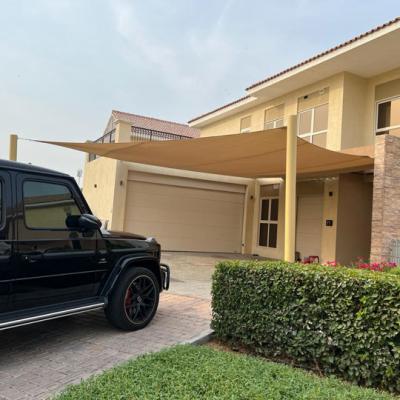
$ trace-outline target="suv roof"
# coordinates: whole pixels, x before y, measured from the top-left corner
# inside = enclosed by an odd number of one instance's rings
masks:
[[[0,158],[0,169],[16,170],[20,171],[24,171],[42,174],[61,176],[66,177],[71,177],[67,174],[56,171],[36,166],[29,164],[12,161],[6,160],[1,160]]]

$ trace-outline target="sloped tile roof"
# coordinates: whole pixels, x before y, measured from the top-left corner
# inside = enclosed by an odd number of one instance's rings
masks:
[[[174,134],[188,137],[195,138],[200,136],[200,132],[197,128],[193,128],[185,124],[178,123],[145,116],[134,114],[113,110],[112,113],[113,117],[116,119],[128,122],[133,126],[140,128],[152,130],[160,132],[170,133]]]

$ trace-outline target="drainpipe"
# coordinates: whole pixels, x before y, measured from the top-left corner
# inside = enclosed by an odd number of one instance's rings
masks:
[[[10,134],[9,141],[9,160],[14,161],[18,160],[17,159],[17,150],[18,136],[15,134]]]
[[[292,115],[288,117],[287,126],[286,155],[285,193],[285,231],[284,254],[284,260],[290,262],[295,262],[295,241],[296,219],[296,178],[297,156],[297,115]]]

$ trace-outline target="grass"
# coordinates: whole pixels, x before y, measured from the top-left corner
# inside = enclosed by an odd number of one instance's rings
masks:
[[[284,365],[265,361],[261,359],[245,355],[219,351],[206,346],[198,346],[184,345],[140,357],[81,383],[68,388],[55,399],[59,400],[111,400],[194,400],[206,399],[215,400],[263,400],[328,400],[332,399],[339,400],[385,400],[397,398],[387,394],[354,386],[334,378],[322,378],[310,373]]]

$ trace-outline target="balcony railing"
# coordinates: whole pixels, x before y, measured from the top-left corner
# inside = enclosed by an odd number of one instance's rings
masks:
[[[131,141],[137,142],[138,141],[152,141],[175,140],[181,140],[192,139],[186,136],[170,133],[158,131],[142,128],[131,126]]]
[[[133,142],[153,141],[176,140],[183,140],[192,139],[191,137],[170,133],[132,126],[131,129],[131,135],[130,140]],[[115,143],[115,128],[113,130],[107,133],[95,141],[94,143]],[[89,153],[89,162],[100,157],[95,154]]]

